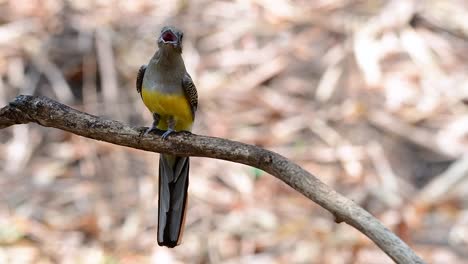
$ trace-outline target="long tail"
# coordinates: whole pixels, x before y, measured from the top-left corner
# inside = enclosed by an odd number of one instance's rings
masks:
[[[161,154],[159,164],[159,200],[158,229],[158,244],[161,246],[174,247],[180,244],[182,238],[186,209],[188,184],[189,184],[189,157],[181,157],[164,154]]]

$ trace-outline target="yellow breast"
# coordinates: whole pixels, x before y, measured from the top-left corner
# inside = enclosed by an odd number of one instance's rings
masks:
[[[143,101],[146,106],[152,113],[156,113],[160,115],[161,119],[158,128],[163,130],[167,130],[167,122],[169,117],[173,117],[176,123],[175,130],[178,131],[185,130],[190,131],[193,123],[193,118],[190,106],[186,98],[183,94],[170,94],[162,93],[157,91],[146,89],[142,86],[142,97]]]

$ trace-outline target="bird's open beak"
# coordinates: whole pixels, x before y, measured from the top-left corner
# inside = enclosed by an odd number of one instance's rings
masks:
[[[162,33],[160,37],[160,41],[161,41],[166,44],[170,44],[177,45],[178,43],[178,38],[175,33],[168,29]]]

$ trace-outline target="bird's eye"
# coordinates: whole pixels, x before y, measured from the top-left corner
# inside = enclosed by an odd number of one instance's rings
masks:
[[[181,33],[180,36],[180,41],[184,40],[183,39],[183,33]]]

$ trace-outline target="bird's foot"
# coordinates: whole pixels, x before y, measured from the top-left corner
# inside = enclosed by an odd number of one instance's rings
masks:
[[[172,129],[168,129],[167,131],[163,133],[162,138],[163,139],[165,139],[172,133],[176,131]]]
[[[156,126],[153,125],[147,129],[143,134],[143,136],[145,136],[154,131],[157,130]]]

